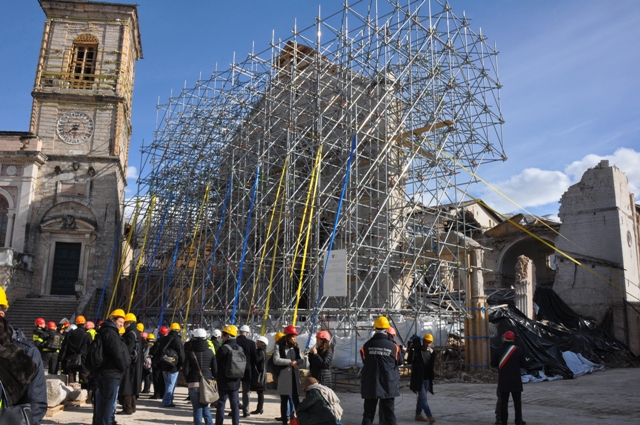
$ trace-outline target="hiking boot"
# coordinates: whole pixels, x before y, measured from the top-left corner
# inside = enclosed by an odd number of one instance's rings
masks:
[[[415,421],[422,422],[429,422],[429,420],[420,414],[419,414],[415,416]]]
[[[434,417],[430,416],[426,419],[428,419],[429,424],[433,424],[437,421],[436,420]]]

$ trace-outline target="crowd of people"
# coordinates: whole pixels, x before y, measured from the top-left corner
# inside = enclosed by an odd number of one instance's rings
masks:
[[[8,304],[5,292],[0,287],[0,397],[2,408],[23,409],[32,416],[32,424],[38,425],[47,411],[45,374],[62,373],[88,391],[93,405],[93,425],[117,425],[115,413],[127,415],[135,413],[139,394],[151,394],[150,398],[159,400],[163,408],[174,408],[174,393],[180,372],[184,375],[192,408],[194,424],[219,425],[224,424],[226,404],[229,400],[231,424],[238,425],[241,417],[263,414],[267,371],[272,373],[280,400],[280,416],[275,419],[285,425],[295,420],[300,425],[341,425],[342,411],[339,398],[332,389],[332,372],[333,349],[330,332],[323,330],[316,334],[316,344],[305,352],[297,342],[298,330],[291,324],[275,335],[275,346],[271,358],[266,353],[268,342],[264,335],[252,340],[249,326],[227,325],[209,335],[205,329],[195,329],[184,340],[181,326],[176,323],[158,328],[158,335],[147,333],[134,314],[115,308],[104,322],[94,323],[81,316],[75,317],[75,325],[64,320],[57,324],[37,317],[32,342],[26,340],[22,332],[11,327],[5,316]],[[426,398],[428,393],[433,394],[435,355],[432,345],[434,339],[431,334],[411,338],[408,347],[395,343],[396,331],[382,315],[374,322],[374,334],[361,348],[361,395],[364,400],[363,425],[372,425],[377,409],[380,425],[396,425],[395,398],[400,395],[400,366],[407,361],[411,369],[410,389],[417,394],[415,421],[436,423]],[[520,368],[524,366],[524,354],[515,344],[515,335],[510,331],[503,335],[503,345],[494,350],[491,364],[499,369],[498,400],[496,408],[496,424],[507,424],[509,395],[514,401],[516,425],[526,425],[522,418]],[[203,402],[201,391],[203,380],[217,383],[217,399],[214,403]],[[257,403],[254,410],[250,410],[251,392],[257,392]],[[301,381],[300,369],[310,369],[310,376]],[[118,403],[123,409],[116,413]]]

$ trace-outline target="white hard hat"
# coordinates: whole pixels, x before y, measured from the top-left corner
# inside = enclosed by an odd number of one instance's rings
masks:
[[[212,336],[215,338],[220,338],[221,336],[222,335],[220,330],[219,329],[215,329],[212,333]]]
[[[206,332],[204,329],[200,328],[193,330],[193,332],[192,334],[194,338],[206,338]]]
[[[268,345],[268,339],[266,337],[262,336],[261,336],[257,338],[257,341],[263,342],[266,345]]]
[[[250,333],[251,331],[249,327],[250,326],[244,325],[240,327],[239,331],[241,332],[245,332]]]
[[[72,324],[69,326],[69,330],[73,330],[77,329],[77,326],[74,324]]]

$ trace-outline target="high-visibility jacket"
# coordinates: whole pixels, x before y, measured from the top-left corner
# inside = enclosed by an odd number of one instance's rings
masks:
[[[90,329],[86,331],[86,332],[90,334],[92,340],[94,340],[97,333],[98,332],[94,329]]]
[[[212,341],[208,340],[206,341],[209,347],[214,355],[216,354],[216,351],[215,346]]]

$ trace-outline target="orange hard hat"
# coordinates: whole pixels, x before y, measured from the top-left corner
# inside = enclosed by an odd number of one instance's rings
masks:
[[[86,324],[86,318],[84,316],[80,315],[81,316],[77,316],[75,322],[76,325],[82,325]]]
[[[328,331],[324,330],[317,332],[316,337],[318,339],[322,339],[328,341],[332,340],[331,339],[330,333]]]

